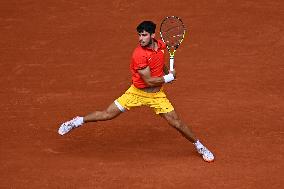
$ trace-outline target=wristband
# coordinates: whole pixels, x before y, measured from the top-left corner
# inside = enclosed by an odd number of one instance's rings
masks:
[[[163,76],[165,83],[168,83],[174,80],[174,77],[172,73],[168,74],[164,76]]]

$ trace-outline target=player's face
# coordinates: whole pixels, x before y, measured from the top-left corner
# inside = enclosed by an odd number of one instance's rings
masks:
[[[138,33],[139,37],[139,42],[142,47],[145,47],[150,45],[151,43],[152,45],[152,41],[154,37],[154,34],[151,34],[145,31],[144,31],[140,33]]]

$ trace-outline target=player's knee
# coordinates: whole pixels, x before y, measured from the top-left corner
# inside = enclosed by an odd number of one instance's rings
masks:
[[[110,113],[106,112],[104,114],[104,118],[105,120],[109,120],[113,118],[112,117]]]
[[[110,120],[114,118],[116,116],[114,114],[108,111],[104,111],[104,119],[106,120]]]

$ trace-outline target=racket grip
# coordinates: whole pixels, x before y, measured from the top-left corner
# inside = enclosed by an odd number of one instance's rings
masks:
[[[170,58],[170,71],[173,71],[174,69],[174,57],[172,55]]]

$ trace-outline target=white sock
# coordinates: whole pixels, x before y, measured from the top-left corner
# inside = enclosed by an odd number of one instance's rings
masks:
[[[204,147],[200,141],[198,139],[195,144],[194,142],[195,147],[198,149],[202,148],[203,147]]]
[[[78,120],[77,118],[75,122],[74,122],[76,126],[80,126],[84,123],[83,118],[84,117],[78,117]]]

